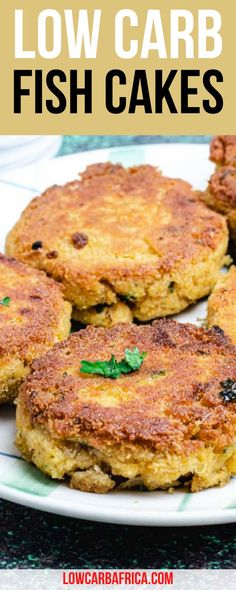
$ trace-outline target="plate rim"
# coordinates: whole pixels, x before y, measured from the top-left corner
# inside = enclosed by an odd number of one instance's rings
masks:
[[[92,150],[85,150],[62,155],[43,160],[44,161],[34,162],[25,166],[16,167],[12,170],[0,174],[0,182],[8,181],[8,177],[19,172],[34,168],[35,166],[39,168],[44,165],[49,165],[55,162],[59,162],[82,156],[88,155],[96,155],[103,154],[106,152],[132,151],[139,151],[147,149],[155,149],[160,148],[165,150],[169,148],[177,148],[181,150],[187,148],[193,148],[200,151],[203,148],[209,147],[209,143],[200,143],[186,142],[188,143],[180,142],[170,142],[168,143],[148,143],[135,145],[131,144],[124,146],[115,146],[103,148],[99,148]],[[212,165],[212,162],[208,159],[209,164]],[[22,186],[22,188],[27,189],[27,186]],[[29,185],[28,189],[32,191],[32,189]],[[36,187],[35,191],[37,191]]]
[[[162,527],[160,526],[171,527],[198,526],[223,524],[236,522],[236,508],[228,509],[213,510],[175,511],[166,511],[161,513],[143,510],[139,513],[129,508],[119,510],[112,508],[75,503],[67,503],[52,496],[42,497],[38,497],[0,484],[0,497],[26,507],[67,517],[96,522],[124,525]],[[106,498],[106,493],[103,497]]]

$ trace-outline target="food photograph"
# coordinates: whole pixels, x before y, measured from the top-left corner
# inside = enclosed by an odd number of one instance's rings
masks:
[[[209,136],[0,136],[0,186],[2,194],[0,224],[0,454],[1,567],[50,569],[95,568],[231,569],[235,566],[236,476],[236,135]]]

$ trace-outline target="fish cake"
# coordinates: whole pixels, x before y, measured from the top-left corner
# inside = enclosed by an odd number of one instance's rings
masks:
[[[21,387],[17,405],[17,445],[25,459],[32,462],[46,474],[53,478],[68,480],[73,488],[88,492],[103,493],[117,487],[122,489],[144,485],[148,490],[171,488],[178,485],[187,485],[193,492],[217,485],[224,485],[236,470],[236,416],[235,393],[231,386],[236,380],[236,349],[218,327],[208,331],[189,324],[181,324],[173,320],[161,319],[151,325],[119,324],[110,329],[89,327],[70,336],[66,341],[58,344],[42,358],[33,363],[32,371]],[[93,362],[108,361],[113,354],[117,362],[122,360],[127,350],[134,351],[135,347],[146,355],[139,369],[113,379],[99,374],[81,373],[81,360]]]
[[[236,167],[236,135],[221,135],[214,137],[210,145],[210,158],[212,162],[215,162],[217,166],[232,166]]]
[[[214,137],[210,145],[210,160],[216,163],[216,169],[213,175],[211,176],[206,193],[204,195],[204,199],[207,205],[219,212],[227,215],[231,210],[236,208],[236,135],[227,136],[218,136]]]
[[[8,236],[6,244],[6,252],[44,271],[63,285],[65,297],[73,304],[73,317],[85,324],[89,323],[109,327],[119,322],[131,322],[134,318],[142,322],[177,313],[210,292],[215,282],[227,248],[228,236],[227,226],[224,219],[201,203],[198,194],[193,192],[188,182],[163,177],[156,168],[147,165],[126,169],[121,166],[107,163],[89,166],[80,179],[64,186],[55,186],[33,200],[23,213],[20,219]]]
[[[36,357],[41,355],[57,342],[67,337],[70,331],[71,304],[64,300],[61,286],[48,277],[43,273],[12,258],[8,258],[0,254],[0,386],[0,403],[11,401],[16,397],[20,384],[27,374],[31,363]]]
[[[228,214],[236,205],[236,178],[235,173],[236,163],[236,135],[223,135],[214,137],[210,145],[210,160],[216,164],[216,169],[209,181],[207,189],[205,193],[203,193],[203,199],[209,207],[223,214]]]
[[[217,136],[213,138],[210,147],[210,160],[216,163],[216,169],[209,181],[207,189],[203,195],[202,200],[212,209],[226,216],[228,224],[233,256],[235,259],[236,245],[236,135],[225,136]]]
[[[203,194],[203,198],[206,204],[216,211],[228,216],[231,211],[235,211],[236,207],[236,167],[230,167],[225,166],[218,169],[211,177],[209,181],[207,191]]]
[[[227,273],[221,275],[214,288],[208,300],[208,326],[211,327],[215,325],[219,326],[224,331],[226,335],[230,337],[233,343],[236,345],[236,267],[232,265]]]
[[[216,171],[211,177],[206,191],[203,195],[202,200],[212,209],[220,213],[225,215],[229,229],[230,241],[230,248],[234,261],[236,258],[236,167],[223,166],[216,170]]]

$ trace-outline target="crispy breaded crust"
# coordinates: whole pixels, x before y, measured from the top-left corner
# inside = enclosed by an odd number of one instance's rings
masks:
[[[204,330],[191,325],[184,325],[171,320],[160,320],[148,326],[141,326],[120,324],[110,330],[90,327],[79,333],[73,334],[66,342],[56,345],[44,358],[34,361],[32,372],[21,387],[17,408],[18,445],[26,458],[35,462],[38,467],[54,477],[63,477],[66,473],[70,476],[79,469],[101,468],[105,473],[130,479],[138,477],[150,489],[157,487],[175,485],[179,477],[188,475],[195,476],[194,490],[225,482],[230,472],[224,464],[235,456],[236,420],[235,404],[225,403],[219,394],[222,388],[221,383],[229,378],[236,380],[236,350],[220,329]],[[117,359],[123,358],[125,349],[135,347],[148,353],[140,370],[113,380],[99,376],[80,373],[80,360],[108,360],[114,353]],[[86,471],[84,486],[88,484],[88,475]],[[80,475],[77,479],[78,488],[82,479]],[[203,458],[209,463],[205,469]],[[98,475],[93,473],[93,484]]]
[[[208,206],[217,211],[226,215],[230,213],[231,211],[236,209],[236,168],[224,166],[218,169],[211,177],[208,186],[207,191],[203,195],[204,200]]]
[[[207,190],[202,195],[202,201],[212,209],[226,216],[228,224],[233,254],[235,257],[236,245],[236,136],[218,136],[211,142],[211,160],[217,163],[216,170],[209,180]]]
[[[9,306],[0,305],[0,402],[9,400],[15,397],[18,388],[22,380],[29,370],[29,366],[33,359],[43,353],[55,343],[69,335],[70,326],[71,305],[64,300],[61,286],[50,279],[44,273],[30,267],[12,258],[7,258],[0,253],[0,302],[6,297],[11,297]]]
[[[236,246],[236,167],[232,167],[222,166],[211,177],[206,191],[202,197],[203,201],[211,208],[216,211],[225,215],[228,224],[231,242],[231,248],[232,254],[235,260]]]
[[[221,135],[213,138],[210,147],[210,159],[218,165],[216,166],[236,166],[236,135]]]
[[[213,290],[213,291],[208,300],[208,326],[218,325],[223,330],[227,336],[229,336],[234,344],[236,344],[236,266],[231,266],[228,272],[225,274],[220,275],[219,279]]]
[[[228,224],[230,233],[231,244],[232,254],[234,261],[236,260],[236,209],[232,209],[229,213],[227,217]]]
[[[148,166],[125,169],[121,165],[99,164],[89,167],[79,180],[61,187],[54,186],[40,197],[33,200],[7,238],[6,251],[36,267],[44,270],[55,279],[63,284],[66,298],[72,302],[76,317],[82,321],[109,326],[121,318],[119,303],[123,303],[124,322],[133,317],[143,321],[179,312],[192,302],[208,294],[213,287],[227,248],[227,228],[224,218],[208,210],[186,182],[163,177],[155,168]],[[36,243],[40,245],[37,249],[31,246]],[[106,306],[110,306],[111,310],[107,312]]]

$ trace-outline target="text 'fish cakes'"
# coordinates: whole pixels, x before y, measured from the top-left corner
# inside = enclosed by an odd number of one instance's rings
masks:
[[[0,381],[0,403],[13,400],[17,394],[18,389],[22,381],[28,372],[30,364],[36,357],[41,355],[57,342],[67,337],[70,331],[71,305],[64,300],[61,286],[41,272],[11,258],[7,258],[0,253]]]
[[[235,397],[229,400],[228,386],[236,381],[236,349],[220,329],[206,330],[162,318],[151,325],[120,324],[110,329],[89,327],[57,345],[42,358],[34,362],[32,372],[21,387],[17,408],[17,444],[24,457],[54,479],[68,478],[72,487],[91,492],[105,492],[116,486],[123,488],[143,485],[150,490],[186,484],[194,491],[216,485],[223,485],[236,470],[236,412]],[[127,348],[132,351],[135,347],[146,354],[140,369],[112,380],[101,375],[80,372],[81,360],[93,362],[109,360],[112,354],[120,362]]]
[[[220,276],[208,300],[208,326],[211,327],[214,325],[218,326],[224,331],[226,335],[230,337],[233,343],[236,345],[236,266],[231,266],[228,272]]]
[[[63,284],[66,298],[72,302],[74,309],[74,317],[83,323],[90,323],[108,327],[119,322],[130,322],[134,318],[145,321],[179,312],[193,302],[209,293],[216,281],[218,271],[222,264],[227,247],[228,235],[226,222],[221,216],[209,210],[186,182],[163,177],[154,167],[148,165],[126,169],[119,165],[100,164],[89,167],[79,180],[61,187],[55,186],[33,200],[8,236],[6,247],[7,253],[43,270]]]

